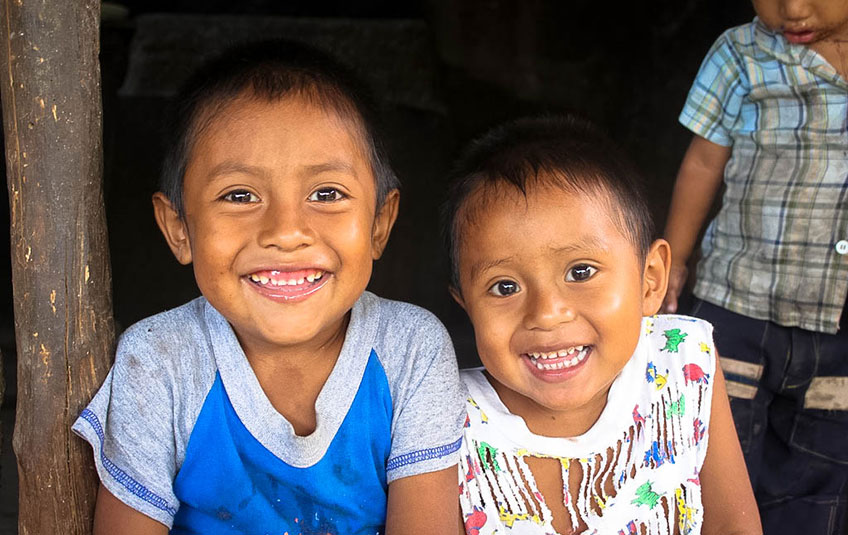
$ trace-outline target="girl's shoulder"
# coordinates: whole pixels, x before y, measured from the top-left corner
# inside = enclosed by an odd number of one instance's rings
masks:
[[[713,329],[711,324],[698,318],[680,315],[658,315],[643,319],[642,344],[649,360],[665,362],[673,366],[682,363],[709,364],[712,369],[714,365],[716,352],[713,340]]]

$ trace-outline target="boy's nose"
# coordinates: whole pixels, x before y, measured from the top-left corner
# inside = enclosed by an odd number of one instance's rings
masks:
[[[811,15],[811,8],[809,0],[780,0],[780,13],[783,18],[788,21],[802,21]]]
[[[537,292],[529,299],[525,320],[525,327],[532,329],[551,330],[561,324],[573,321],[577,315],[570,302],[563,297],[557,290],[545,292]]]
[[[286,204],[270,206],[263,215],[258,236],[258,242],[263,247],[274,247],[287,251],[292,251],[307,246],[313,242],[313,236],[306,217],[298,207]]]

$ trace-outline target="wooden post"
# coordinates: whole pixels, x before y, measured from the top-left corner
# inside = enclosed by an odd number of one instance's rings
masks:
[[[13,287],[18,365],[18,389],[14,446],[19,470],[19,534],[90,534],[97,480],[92,467],[92,450],[69,429],[107,373],[115,340],[111,301],[111,277],[102,190],[102,115],[98,56],[100,0],[2,0],[0,30],[3,38],[0,77],[10,207]]]

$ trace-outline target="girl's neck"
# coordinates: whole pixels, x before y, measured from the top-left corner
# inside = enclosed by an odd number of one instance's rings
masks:
[[[599,418],[606,405],[609,388],[596,394],[595,398],[585,405],[571,410],[555,410],[541,405],[531,399],[508,388],[499,382],[486,371],[485,376],[496,392],[501,400],[510,412],[523,418],[532,433],[543,436],[565,438],[577,437],[589,431]]]

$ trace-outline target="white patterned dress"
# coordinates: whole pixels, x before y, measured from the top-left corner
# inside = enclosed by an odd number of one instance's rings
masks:
[[[686,316],[663,315],[644,319],[638,347],[611,387],[606,406],[596,423],[583,435],[571,438],[544,437],[531,432],[522,418],[508,411],[480,369],[461,372],[469,394],[459,477],[459,494],[467,535],[551,535],[557,533],[552,526],[552,514],[539,490],[525,459],[532,457],[558,459],[564,481],[569,481],[569,470],[580,469],[580,486],[564,493],[564,505],[573,526],[589,526],[581,533],[611,535],[699,534],[703,517],[699,474],[706,454],[713,380],[716,359],[710,324]]]

